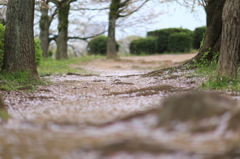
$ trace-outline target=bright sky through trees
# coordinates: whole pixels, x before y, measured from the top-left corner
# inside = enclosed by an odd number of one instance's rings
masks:
[[[156,10],[161,10],[166,14],[158,15],[160,16],[153,21],[157,22],[153,24],[145,24],[141,27],[137,27],[137,28],[133,27],[132,30],[130,27],[127,31],[125,29],[126,33],[123,33],[119,31],[116,32],[117,36],[117,39],[120,39],[126,37],[124,36],[136,35],[145,36],[147,31],[149,31],[166,28],[180,28],[178,27],[186,28],[192,30],[193,30],[197,27],[205,26],[206,24],[206,14],[203,7],[201,6],[197,6],[192,13],[192,8],[187,8],[183,6],[178,5],[180,4],[168,3],[170,4],[163,4],[156,6]]]
[[[159,17],[159,23],[158,23],[152,26],[156,27],[154,29],[160,28],[179,27],[187,28],[188,29],[193,30],[197,27],[205,26],[206,24],[206,14],[203,7],[202,6],[198,6],[193,13],[192,11],[191,13],[191,8],[186,8],[182,6],[176,6],[176,8],[173,7],[175,6],[169,6],[164,9],[167,13],[167,9],[169,9],[168,14],[164,14]]]

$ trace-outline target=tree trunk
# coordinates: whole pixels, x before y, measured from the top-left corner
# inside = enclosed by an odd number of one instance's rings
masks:
[[[111,2],[109,16],[108,32],[107,45],[107,57],[105,58],[110,59],[119,59],[118,54],[117,56],[116,42],[115,37],[116,21],[118,17],[118,13],[117,13],[119,8],[120,0],[112,0]]]
[[[41,16],[39,26],[40,24],[40,36],[39,36],[41,43],[42,55],[44,58],[48,58],[49,41],[49,34],[50,20],[48,14],[48,7],[47,9],[44,5],[41,9]]]
[[[68,47],[67,43],[68,39],[68,18],[70,6],[70,4],[60,4],[60,6],[58,8],[58,22],[59,20],[58,28],[57,45],[56,59],[58,60],[63,59],[68,59],[67,47]]]
[[[26,71],[30,73],[34,77],[39,78],[38,73],[36,67],[35,55],[34,44],[33,27],[34,11],[34,0],[8,0],[7,18],[4,39],[4,56],[2,69],[9,72]]]
[[[220,53],[217,70],[217,74],[221,76],[224,76],[228,78],[236,78],[237,76],[238,64],[237,65],[238,59],[238,54],[240,51],[240,9],[239,11],[240,5],[240,1],[238,0],[226,0],[223,10],[222,19],[223,20],[222,27],[222,40],[221,44]]]
[[[222,13],[224,4],[226,0],[209,0],[207,5],[205,8],[206,13],[207,17],[207,26],[205,35],[202,47],[200,48],[199,52],[194,58],[189,61],[191,63],[195,60],[199,63],[204,54],[210,50],[210,51],[207,56],[206,55],[207,60],[211,61],[213,57],[213,53],[216,52],[220,51],[221,42],[222,22]]]
[[[108,36],[107,41],[107,59],[117,59],[119,58],[117,54],[116,44],[115,35],[116,19],[115,17],[111,16],[111,18],[109,18]]]

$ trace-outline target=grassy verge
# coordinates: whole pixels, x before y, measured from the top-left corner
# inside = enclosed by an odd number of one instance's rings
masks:
[[[44,84],[44,82],[42,81],[38,81],[34,78],[31,78],[29,74],[26,72],[17,72],[11,73],[2,71],[0,74],[0,90],[6,90],[6,91],[22,89],[22,90],[26,89],[27,90],[33,90],[35,86],[40,84]]]
[[[206,80],[203,84],[202,82],[201,88],[208,90],[222,90],[235,91],[239,92],[240,90],[240,71],[238,74],[238,78],[236,79],[229,79],[225,77],[223,77],[217,76],[216,71],[217,67],[217,63],[215,62],[212,63],[208,65],[202,65],[197,67],[197,69],[195,69],[195,73],[201,77],[205,77],[206,79]]]
[[[85,73],[85,72],[82,68],[78,67],[72,67],[70,66],[77,65],[78,65],[82,63],[83,62],[87,62],[97,58],[104,58],[104,56],[85,56],[87,57],[75,58],[74,58],[66,60],[61,60],[57,61],[57,60],[51,58],[45,59],[42,60],[40,66],[38,66],[38,72],[40,76],[40,77],[47,76],[55,74],[63,74],[68,72]]]
[[[1,120],[5,121],[10,118],[10,116],[7,111],[3,110],[0,109],[0,116]]]
[[[50,58],[46,59],[42,59],[40,66],[37,67],[39,74],[41,77],[54,74],[64,74],[68,72],[84,73],[87,71],[85,71],[79,67],[72,67],[70,66],[76,65],[76,66],[83,62],[87,62],[92,60],[96,58],[105,58],[102,56],[85,56],[87,57],[75,58],[67,60],[62,60],[58,61],[54,59]],[[32,78],[30,78],[29,74],[26,72],[19,72],[9,73],[2,71],[0,74],[0,90],[10,91],[11,90],[34,90],[36,85],[42,85],[46,83],[46,80],[37,81],[36,79]]]

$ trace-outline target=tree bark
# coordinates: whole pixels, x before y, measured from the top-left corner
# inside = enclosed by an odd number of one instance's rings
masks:
[[[56,59],[59,60],[64,59],[68,59],[67,47],[68,47],[67,43],[68,39],[68,19],[70,7],[70,4],[59,3],[61,4],[58,7],[58,22],[59,20],[58,29],[57,44]]]
[[[239,11],[240,5],[240,1],[238,0],[226,0],[223,10],[222,19],[222,36],[219,60],[218,62],[217,73],[218,75],[227,77],[228,78],[236,78],[237,76],[238,64],[237,65],[238,59],[238,54],[240,51],[240,9]]]
[[[116,21],[118,18],[118,13],[117,13],[119,8],[120,2],[120,0],[112,0],[111,2],[109,16],[108,32],[107,45],[107,54],[106,58],[109,59],[119,59],[118,55],[117,54],[116,41],[115,37]]]
[[[226,0],[209,0],[208,3],[205,8],[206,13],[207,17],[207,26],[205,35],[202,47],[200,48],[199,52],[194,58],[189,61],[188,62],[188,63],[192,63],[194,60],[198,62],[200,62],[204,54],[210,50],[210,51],[206,57],[207,61],[211,61],[213,57],[213,53],[216,52],[220,51],[221,42],[222,24],[222,13],[224,4]]]
[[[9,72],[26,71],[30,73],[30,75],[38,79],[39,78],[38,73],[36,67],[35,55],[34,44],[33,27],[34,11],[34,0],[8,0],[7,18],[4,39],[4,56],[2,69]]]
[[[115,17],[111,16],[109,19],[108,35],[107,42],[107,59],[117,59],[119,58],[117,54],[116,42],[115,35],[116,19]]]
[[[41,16],[39,26],[40,24],[40,36],[39,36],[41,43],[42,55],[44,58],[48,58],[49,41],[49,32],[50,22],[50,18],[48,14],[48,7],[47,9],[44,5],[41,9]]]

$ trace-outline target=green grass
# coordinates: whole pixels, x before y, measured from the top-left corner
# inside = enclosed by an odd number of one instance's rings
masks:
[[[10,118],[10,116],[6,110],[1,110],[0,108],[0,118],[4,121],[5,121]]]
[[[42,65],[38,66],[38,72],[40,76],[40,77],[52,75],[64,74],[68,72],[85,73],[85,71],[79,67],[76,67],[74,68],[70,66],[77,65],[78,65],[84,62],[87,62],[97,58],[106,58],[103,56],[83,56],[85,57],[78,58],[74,58],[66,60],[59,60],[59,61],[52,58],[42,59],[41,64]]]
[[[20,72],[22,71],[16,72],[6,72],[2,71],[0,74],[0,90],[4,90],[8,91],[12,90],[16,90],[21,87],[30,86],[31,86],[31,89],[28,90],[30,90],[34,89],[35,85],[42,84],[43,84],[43,81],[39,81],[29,75],[29,73],[25,72]]]
[[[87,57],[75,58],[67,60],[62,60],[58,61],[54,59],[50,58],[46,59],[42,59],[40,66],[37,67],[40,76],[45,76],[55,74],[64,74],[68,72],[84,73],[87,71],[85,71],[79,67],[72,68],[71,66],[76,65],[76,66],[82,63],[83,62],[87,62],[92,60],[96,58],[104,58],[104,56],[85,56]],[[47,81],[43,79],[40,80],[40,81],[33,78],[26,72],[18,71],[20,72],[7,72],[1,71],[0,74],[0,90],[10,91],[12,90],[16,90],[20,89],[30,91],[34,91],[37,85],[43,85],[47,83]]]
[[[221,77],[213,76],[209,78],[206,82],[202,84],[202,88],[214,90],[223,90],[238,91],[239,93],[240,89],[240,78],[238,78],[233,80],[227,79],[229,78]]]
[[[206,79],[206,81],[202,83],[202,84],[200,87],[206,90],[222,90],[235,91],[239,92],[240,90],[240,71],[238,74],[238,78],[236,79],[231,79],[224,77],[217,76],[216,71],[217,67],[217,63],[215,62],[212,63],[208,65],[198,65],[201,67],[197,67],[194,72],[199,76],[201,77],[205,77]]]

